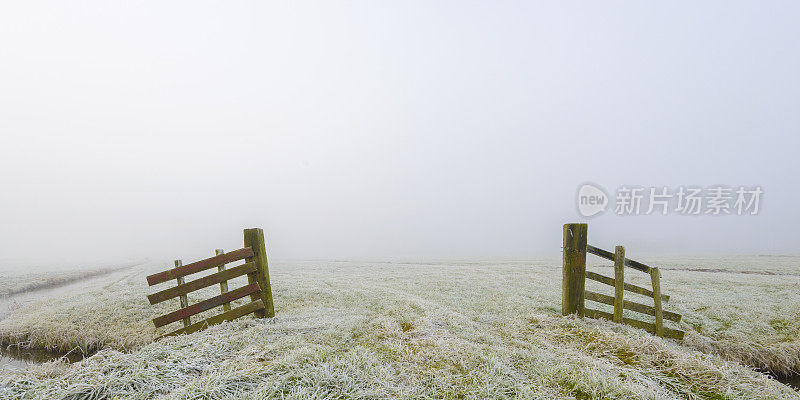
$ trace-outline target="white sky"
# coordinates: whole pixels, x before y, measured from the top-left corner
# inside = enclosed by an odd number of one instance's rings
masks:
[[[235,2],[25,1],[0,4],[0,250],[2,259],[75,261],[151,256],[190,259],[241,246],[241,228],[264,227],[271,256],[299,258],[438,256],[442,257],[558,255],[563,222],[580,221],[574,197],[579,184],[592,181],[612,191],[620,185],[662,186],[761,185],[765,193],[760,216],[602,216],[590,219],[589,241],[607,247],[623,243],[632,257],[638,251],[670,254],[735,252],[761,254],[800,253],[797,231],[800,203],[798,147],[800,140],[800,8],[796,2],[487,2],[370,1],[348,2]]]

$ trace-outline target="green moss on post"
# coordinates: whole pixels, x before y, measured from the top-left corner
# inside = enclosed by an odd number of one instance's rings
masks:
[[[655,319],[656,335],[660,337],[664,337],[663,318],[663,314],[661,297],[660,282],[660,272],[658,268],[652,268],[650,271],[653,292],[655,315]]]
[[[616,246],[615,251],[615,258],[614,262],[615,274],[614,287],[615,285],[614,310],[614,322],[621,323],[623,322],[623,310],[624,302],[623,298],[624,290],[624,271],[625,251],[623,246]]]
[[[244,230],[244,246],[249,247],[253,250],[254,256],[246,259],[247,262],[254,262],[256,266],[256,272],[247,275],[249,283],[258,283],[261,289],[260,294],[252,295],[251,301],[263,300],[264,309],[255,312],[256,317],[274,317],[274,312],[273,299],[270,282],[263,230],[259,228],[250,228]]]
[[[588,224],[565,224],[563,228],[563,269],[562,292],[562,315],[577,314],[582,318],[584,314],[584,299],[586,256],[587,234]]]
[[[181,308],[185,308],[188,307],[188,296],[186,294],[179,296]],[[191,321],[190,317],[182,318],[182,322],[185,327],[190,325]],[[182,260],[174,260],[174,265],[176,268],[182,266]],[[177,277],[177,284],[180,285],[185,283],[184,277]]]
[[[224,294],[228,292],[228,282],[224,281],[219,283],[221,294]],[[224,303],[222,306],[224,312],[230,311],[231,307],[230,303]],[[226,269],[225,264],[218,265],[218,272],[222,272]],[[214,254],[219,255],[224,254],[224,249],[216,249]]]

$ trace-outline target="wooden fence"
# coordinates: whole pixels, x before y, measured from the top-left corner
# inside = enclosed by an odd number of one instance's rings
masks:
[[[587,224],[565,224],[563,234],[563,271],[562,294],[562,315],[577,314],[581,317],[603,318],[643,329],[660,337],[668,337],[680,340],[684,335],[683,331],[664,327],[664,320],[678,323],[682,319],[680,314],[663,310],[662,303],[669,301],[669,296],[661,293],[659,269],[625,258],[625,249],[617,245],[614,253],[587,244]],[[586,253],[595,255],[614,262],[614,278],[608,277],[586,270]],[[652,290],[624,282],[625,266],[634,270],[649,274],[652,286]],[[586,278],[614,287],[614,295],[611,296],[585,290],[585,282]],[[653,299],[653,307],[622,298],[625,291],[648,297]],[[652,316],[656,319],[654,324],[623,316],[623,309]],[[614,307],[614,314],[594,309],[584,308],[585,299]]]
[[[160,337],[196,332],[212,325],[238,318],[251,313],[260,318],[275,316],[268,269],[263,230],[258,228],[244,229],[244,247],[226,254],[220,249],[216,250],[216,256],[184,265],[179,260],[175,260],[175,268],[148,276],[147,281],[150,286],[170,281],[177,281],[176,286],[156,292],[147,296],[151,305],[178,297],[180,301],[180,309],[153,319],[153,323],[158,328],[180,320],[183,324],[182,328],[175,330]],[[191,305],[188,304],[188,294],[197,290],[211,286],[219,284],[221,294]],[[224,312],[195,323],[190,322],[192,316],[219,306]],[[247,274],[248,282],[246,286],[229,291],[228,280]],[[218,272],[187,282],[183,280],[186,276],[207,270],[216,267]],[[250,296],[250,302],[238,307],[231,309],[231,301]],[[243,259],[245,263],[227,270],[225,265]]]

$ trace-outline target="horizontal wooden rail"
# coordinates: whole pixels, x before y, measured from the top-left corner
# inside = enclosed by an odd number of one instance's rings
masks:
[[[586,252],[590,253],[609,260],[614,261],[614,253],[589,245],[587,245]],[[644,272],[649,273],[651,268],[648,266],[643,264],[636,261],[625,258],[624,264],[634,269]]]
[[[654,307],[649,306],[627,300],[623,300],[623,308],[633,311],[652,316],[656,316],[656,311]],[[613,306],[614,304],[614,297],[586,290],[585,293],[585,299]],[[667,311],[663,311],[663,319],[669,320],[675,322],[680,322],[681,318],[680,314]]]
[[[153,319],[154,326],[160,327],[179,320],[188,317],[224,304],[229,305],[230,302],[252,294],[258,293],[260,289],[257,284],[251,284],[246,286],[233,290],[178,310]]]
[[[167,289],[148,295],[149,304],[156,304],[175,297],[192,292],[196,290],[210,286],[240,276],[256,271],[256,267],[254,262],[250,262],[219,272]]]
[[[643,329],[652,334],[656,334],[656,328],[654,324],[652,324],[629,318],[623,318],[623,323],[627,324],[633,327]],[[611,320],[613,321],[613,314],[589,308],[585,308],[584,311],[585,316],[593,318],[599,318]],[[678,340],[682,340],[685,334],[684,331],[666,328],[663,328],[664,336]]]
[[[205,328],[209,326],[232,320],[259,310],[264,310],[264,303],[259,299],[218,315],[209,318],[188,326],[166,334],[157,338],[156,340],[169,336],[192,333]]]
[[[248,247],[219,255],[175,268],[155,274],[146,277],[149,286],[165,282],[225,264],[251,257],[253,257],[254,253],[251,248]]]
[[[604,276],[591,271],[585,271],[585,277],[592,280],[612,286],[615,286],[615,279],[613,278]],[[653,299],[653,293],[651,290],[638,286],[628,283],[624,283],[624,290],[628,291],[649,297]],[[661,297],[663,301],[669,301],[670,296],[662,293]]]

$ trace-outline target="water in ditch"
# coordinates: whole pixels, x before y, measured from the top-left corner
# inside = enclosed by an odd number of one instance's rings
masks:
[[[0,349],[0,370],[9,371],[22,370],[30,366],[56,360],[63,358],[66,362],[71,363],[79,361],[83,359],[85,355],[76,351],[65,354],[61,354],[38,349],[31,349],[19,348],[15,346],[4,347],[3,345]]]
[[[800,374],[793,375],[772,375],[776,380],[786,385],[791,387],[796,390],[800,391]]]

